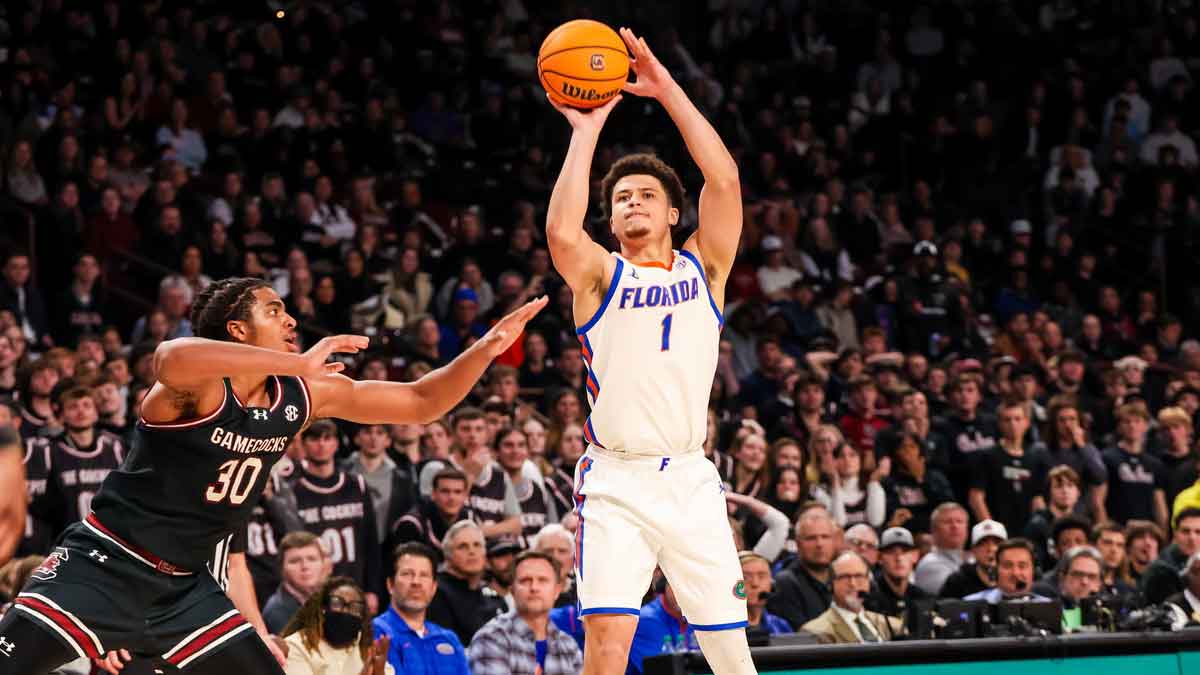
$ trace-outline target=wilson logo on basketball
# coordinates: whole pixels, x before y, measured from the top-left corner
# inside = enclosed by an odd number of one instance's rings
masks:
[[[594,71],[602,71],[605,67],[605,57],[601,54],[592,54],[590,58],[590,68]]]
[[[561,88],[562,94],[570,99],[575,99],[585,101],[604,101],[611,98],[617,94],[620,90],[619,88],[608,91],[598,92],[595,88],[584,89],[571,84],[568,82],[563,82]]]

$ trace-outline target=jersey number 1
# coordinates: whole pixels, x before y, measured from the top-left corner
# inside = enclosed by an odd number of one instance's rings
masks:
[[[667,314],[662,321],[661,351],[668,351],[670,347],[670,334],[673,314]]]
[[[243,460],[229,460],[220,465],[216,482],[210,484],[205,493],[205,500],[211,503],[219,503],[228,497],[228,501],[235,506],[243,504],[248,497],[262,468],[262,461],[256,457],[250,457]]]

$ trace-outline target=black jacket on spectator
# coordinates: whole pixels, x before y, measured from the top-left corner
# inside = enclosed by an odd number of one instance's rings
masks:
[[[829,586],[813,577],[804,567],[801,560],[797,558],[775,577],[775,591],[769,599],[767,610],[771,613],[786,619],[792,626],[801,626],[820,615],[829,608],[832,598],[832,592]]]
[[[864,602],[865,608],[870,611],[897,617],[905,618],[908,608],[915,602],[933,597],[910,582],[903,596],[896,594],[886,580],[882,570],[876,570],[874,574],[874,582],[869,593]]]
[[[485,624],[496,616],[508,611],[505,600],[495,595],[485,584],[473,590],[469,586],[467,581],[446,572],[442,572],[438,574],[437,592],[428,608],[427,620],[440,626],[454,631],[464,645],[468,644],[475,633]]]
[[[938,594],[939,598],[962,598],[968,595],[985,590],[989,588],[979,577],[974,562],[964,562],[957,571],[953,573],[947,578]]]
[[[36,340],[40,341],[49,331],[49,321],[46,306],[42,295],[38,288],[32,283],[26,283],[24,290],[24,311],[20,311],[20,304],[17,290],[7,283],[0,281],[0,310],[7,310],[13,312],[18,325],[22,325],[27,320],[36,334]]]
[[[914,533],[928,532],[930,528],[930,518],[934,509],[941,503],[954,500],[954,494],[950,483],[944,473],[934,468],[927,468],[921,482],[906,471],[895,469],[882,483],[887,499],[886,513],[891,514],[900,508],[908,509],[913,517],[900,524]]]
[[[416,507],[392,522],[385,544],[385,552],[389,559],[385,569],[392,570],[394,561],[390,560],[391,552],[400,544],[415,541],[431,547],[441,558],[442,538],[451,525],[460,520],[473,518],[469,505],[465,505],[458,517],[452,520],[446,520],[432,500],[426,497],[420,499]]]
[[[1166,548],[1154,562],[1145,571],[1139,581],[1139,589],[1144,595],[1148,603],[1161,603],[1169,596],[1182,591],[1184,587],[1183,581],[1179,578],[1179,573],[1183,568],[1188,558],[1175,543]]]

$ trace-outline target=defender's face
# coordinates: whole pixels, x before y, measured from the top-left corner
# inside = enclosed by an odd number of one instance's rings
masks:
[[[610,224],[613,234],[621,243],[654,241],[669,236],[670,227],[678,222],[679,210],[671,207],[667,193],[661,181],[653,176],[642,174],[631,174],[620,178],[614,186],[612,195]]]
[[[231,322],[231,333],[245,343],[264,348],[297,353],[301,350],[297,343],[296,320],[287,313],[283,301],[272,287],[262,287],[254,290],[255,301],[252,307],[249,321]]]

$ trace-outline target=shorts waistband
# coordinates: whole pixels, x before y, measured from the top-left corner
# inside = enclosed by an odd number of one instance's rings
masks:
[[[133,558],[154,569],[159,573],[171,576],[190,576],[194,572],[187,571],[159,558],[151,553],[124,540],[102,524],[93,512],[84,520],[84,525],[101,537],[109,541],[123,550]]]
[[[607,460],[615,461],[633,465],[652,467],[657,470],[662,467],[664,460],[670,463],[684,463],[706,458],[702,449],[690,450],[675,454],[654,455],[612,450],[589,444],[584,455]]]

